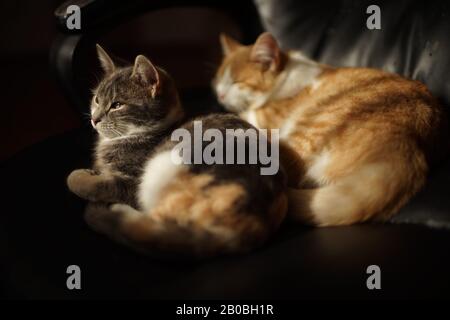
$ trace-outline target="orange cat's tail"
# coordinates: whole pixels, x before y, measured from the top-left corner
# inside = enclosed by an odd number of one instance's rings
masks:
[[[400,209],[425,183],[427,168],[425,161],[418,161],[412,166],[401,162],[385,163],[377,163],[368,165],[332,183],[319,188],[311,189],[288,189],[289,207],[289,216],[295,220],[315,226],[332,226],[347,225],[372,220],[382,221],[387,219]]]

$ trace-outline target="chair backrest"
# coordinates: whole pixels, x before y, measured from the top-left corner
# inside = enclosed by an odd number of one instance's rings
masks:
[[[269,0],[254,0],[260,14],[264,27],[274,35],[284,49],[299,49],[309,56],[321,62],[337,66],[365,66],[379,68],[404,75],[409,78],[419,80],[428,85],[431,91],[448,107],[450,103],[450,5],[446,0],[396,1],[339,0],[331,1],[318,0],[310,1],[286,0],[273,1]],[[375,12],[367,9],[372,4],[377,4],[380,10],[381,29],[368,29],[366,21]]]

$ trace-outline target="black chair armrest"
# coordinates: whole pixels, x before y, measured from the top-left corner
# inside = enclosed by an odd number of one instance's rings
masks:
[[[245,0],[239,3],[239,6],[230,6],[230,1],[224,0],[191,0],[187,1],[179,0],[136,0],[132,1],[114,0],[69,0],[59,6],[54,13],[58,26],[62,32],[71,33],[85,33],[99,28],[103,28],[109,26],[116,26],[122,22],[130,20],[134,16],[144,13],[157,10],[174,7],[196,7],[200,6],[213,8],[229,12],[235,19],[239,20],[242,18],[253,20],[247,15],[251,11],[256,12],[254,7],[252,1]],[[70,15],[67,14],[67,8],[72,5],[76,5],[80,8],[81,14],[82,26],[80,30],[75,29],[71,30],[67,28],[67,19]]]

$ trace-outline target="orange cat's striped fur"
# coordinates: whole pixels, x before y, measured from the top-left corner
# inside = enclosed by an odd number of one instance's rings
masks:
[[[271,34],[263,33],[252,46],[244,46],[227,36],[221,35],[224,58],[213,82],[219,101],[229,110],[237,113],[258,128],[279,128],[283,146],[282,152],[283,164],[288,171],[290,180],[289,203],[291,216],[301,221],[319,226],[344,225],[371,220],[385,220],[393,215],[424,185],[430,164],[439,154],[439,138],[445,122],[439,104],[422,83],[405,79],[398,75],[374,69],[362,68],[336,68],[311,61],[298,52],[282,52]]]

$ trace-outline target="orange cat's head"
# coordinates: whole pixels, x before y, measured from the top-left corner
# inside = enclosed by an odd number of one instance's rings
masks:
[[[260,35],[253,45],[246,46],[242,45],[235,40],[224,34],[221,34],[220,39],[224,57],[213,81],[213,86],[219,101],[227,110],[234,112],[241,112],[252,109],[257,108],[266,102],[269,95],[279,74],[282,70],[286,58],[285,54],[281,51],[276,41],[272,35],[266,32]]]

